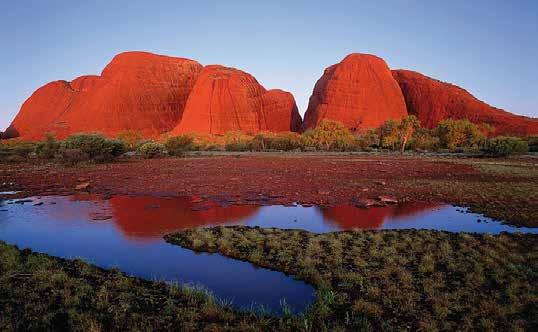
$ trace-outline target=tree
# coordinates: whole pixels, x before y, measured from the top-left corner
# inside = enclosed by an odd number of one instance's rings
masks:
[[[353,145],[355,141],[355,136],[340,122],[329,120],[323,120],[316,128],[308,130],[303,134],[304,145],[308,147],[313,147],[317,149],[329,151],[342,151],[349,150]]]
[[[416,130],[420,128],[420,121],[413,115],[411,115],[403,119],[402,119],[397,128],[398,128],[399,140],[401,148],[400,152],[403,154],[405,149],[406,145],[411,137],[412,137]]]
[[[386,148],[395,149],[399,141],[399,122],[395,120],[391,119],[385,122],[379,129],[380,143],[381,147]]]
[[[465,119],[461,120],[446,119],[440,122],[439,123],[436,129],[436,133],[440,140],[440,143],[442,147],[450,149],[461,148],[478,148],[483,142],[485,138],[484,134],[480,130],[478,126]]]

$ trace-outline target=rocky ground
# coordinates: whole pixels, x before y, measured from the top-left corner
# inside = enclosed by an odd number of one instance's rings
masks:
[[[404,201],[439,202],[469,206],[474,210],[515,225],[537,227],[538,223],[538,159],[530,157],[517,159],[480,159],[439,156],[421,156],[379,155],[246,153],[248,154],[192,155],[185,158],[132,159],[106,164],[94,164],[72,167],[51,163],[32,162],[26,163],[5,163],[0,165],[0,191],[20,190],[19,197],[34,195],[66,195],[82,190],[107,196],[119,194],[138,195],[193,195],[233,204],[285,204],[294,203],[328,205],[347,203],[356,204],[385,195]]]

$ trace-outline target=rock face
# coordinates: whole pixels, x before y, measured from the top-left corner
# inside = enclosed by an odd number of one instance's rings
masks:
[[[416,72],[405,70],[393,70],[393,75],[400,86],[404,96],[409,113],[418,117],[423,127],[433,128],[441,121],[448,118],[459,119],[467,119],[475,124],[488,123],[494,127],[493,135],[512,135],[525,136],[538,133],[538,119],[530,118],[513,114],[491,106],[477,99],[467,91],[457,86],[436,80]]]
[[[181,118],[187,98],[202,68],[200,64],[192,60],[165,56],[142,52],[128,52],[117,55],[105,68],[100,76],[82,76],[70,82],[62,81],[55,81],[40,88],[24,103],[19,113],[7,131],[9,137],[19,136],[24,139],[41,139],[46,132],[55,132],[57,137],[62,138],[75,132],[100,132],[108,136],[114,136],[125,130],[137,130],[147,137],[155,137],[172,129]]]
[[[182,119],[178,125],[170,134],[175,135],[193,132],[212,134],[223,134],[230,131],[242,131],[248,133],[254,133],[265,130],[276,132],[283,131],[298,131],[301,125],[301,120],[293,96],[289,93],[279,90],[267,90],[257,82],[255,78],[249,74],[236,69],[215,65],[211,65],[204,68],[194,86],[186,104]]]
[[[407,112],[403,96],[397,82],[393,78],[385,61],[378,57],[366,54],[350,54],[339,63],[325,69],[324,73],[315,85],[304,120],[303,129],[315,127],[323,120],[327,119],[341,122],[352,131],[369,128],[376,128],[389,119],[400,119],[406,116]]]

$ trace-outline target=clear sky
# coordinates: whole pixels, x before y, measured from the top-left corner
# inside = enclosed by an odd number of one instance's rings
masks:
[[[391,68],[403,68],[419,71],[427,75],[462,86],[486,102],[518,114],[538,117],[538,0],[510,0],[438,1],[434,0],[352,1],[178,1],[111,1],[0,0],[0,130],[7,127],[26,98],[36,89],[47,82],[59,79],[70,80],[84,74],[98,74],[114,55],[122,51],[139,50],[194,59],[203,64],[221,64],[245,70],[253,75],[267,88],[279,88],[292,92],[303,115],[314,85],[325,67],[338,62],[347,54],[353,52],[372,53],[384,58]]]

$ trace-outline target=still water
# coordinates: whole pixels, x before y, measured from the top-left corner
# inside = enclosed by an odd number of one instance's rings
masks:
[[[199,253],[163,242],[163,234],[195,227],[208,227],[218,225],[241,225],[295,229],[303,229],[318,233],[352,229],[403,229],[407,228],[496,233],[504,231],[538,233],[538,229],[528,228],[515,228],[450,205],[411,203],[364,209],[344,204],[327,208],[294,206],[221,205],[193,197],[143,197],[117,196],[107,200],[95,195],[82,194],[74,196],[57,196],[33,197],[23,200],[11,199],[0,201],[0,240],[26,248],[60,257],[71,258],[79,257],[104,268],[117,267],[128,274],[149,279],[156,279],[205,287],[218,297],[231,301],[235,307],[247,307],[259,305],[274,311],[280,310],[282,299],[296,311],[302,311],[314,298],[314,289],[310,285],[279,272],[256,267],[251,264],[215,254]]]

